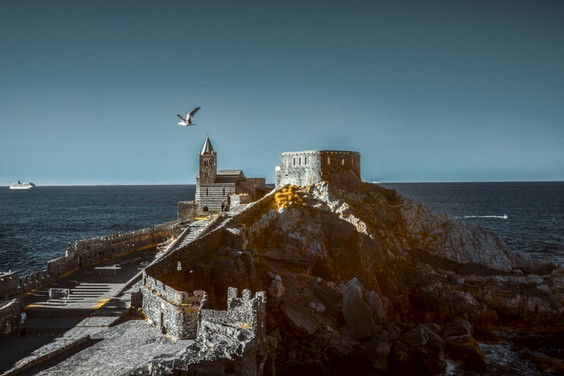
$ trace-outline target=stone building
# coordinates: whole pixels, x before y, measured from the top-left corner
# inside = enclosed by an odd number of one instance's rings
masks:
[[[217,155],[208,136],[205,141],[199,156],[199,171],[196,181],[196,194],[195,198],[198,214],[205,214],[209,212],[220,212],[228,210],[233,202],[242,203],[246,203],[257,200],[265,195],[270,189],[266,186],[264,178],[247,178],[242,170],[217,170]]]
[[[353,151],[343,151],[322,150],[318,151],[285,152],[281,154],[280,161],[280,165],[276,167],[276,190],[288,184],[300,186],[311,185],[328,179],[332,174],[345,171],[352,171],[360,180],[360,153]]]

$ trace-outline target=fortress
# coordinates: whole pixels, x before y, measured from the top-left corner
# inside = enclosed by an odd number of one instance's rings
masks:
[[[343,151],[321,150],[319,151],[311,151],[285,152],[281,154],[280,161],[280,166],[276,166],[276,190],[288,184],[299,186],[311,185],[327,179],[333,174],[346,171],[352,171],[360,180],[360,153],[352,151]]]

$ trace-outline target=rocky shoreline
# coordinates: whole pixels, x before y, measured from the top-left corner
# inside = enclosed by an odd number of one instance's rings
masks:
[[[151,277],[177,289],[190,288],[207,290],[211,305],[220,305],[228,286],[267,291],[266,340],[277,345],[270,350],[278,375],[305,371],[314,374],[444,374],[454,367],[460,372],[481,372],[502,374],[509,371],[491,364],[472,333],[552,333],[558,336],[564,332],[564,269],[513,251],[496,235],[479,227],[456,222],[434,213],[391,190],[360,181],[355,175],[344,172],[333,176],[330,180],[306,187],[287,186],[243,210],[199,242],[177,251],[148,273]],[[538,352],[535,363],[541,372],[564,371],[558,354]],[[192,271],[188,288],[184,273],[174,273],[173,266],[179,263]]]

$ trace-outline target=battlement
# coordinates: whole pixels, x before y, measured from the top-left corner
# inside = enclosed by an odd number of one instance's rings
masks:
[[[276,188],[278,189],[288,184],[299,186],[313,185],[321,181],[328,180],[333,174],[346,171],[352,171],[360,180],[360,153],[353,151],[321,150],[314,150],[311,151],[285,152],[280,155],[280,165],[276,167]]]

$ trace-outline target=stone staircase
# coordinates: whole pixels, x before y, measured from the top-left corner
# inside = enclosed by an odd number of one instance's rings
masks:
[[[228,213],[222,213],[218,218],[199,220],[191,222],[188,226],[182,233],[177,240],[167,252],[172,252],[178,249],[182,248],[191,242],[199,235],[204,233],[208,233],[216,229],[231,218],[233,216]]]

